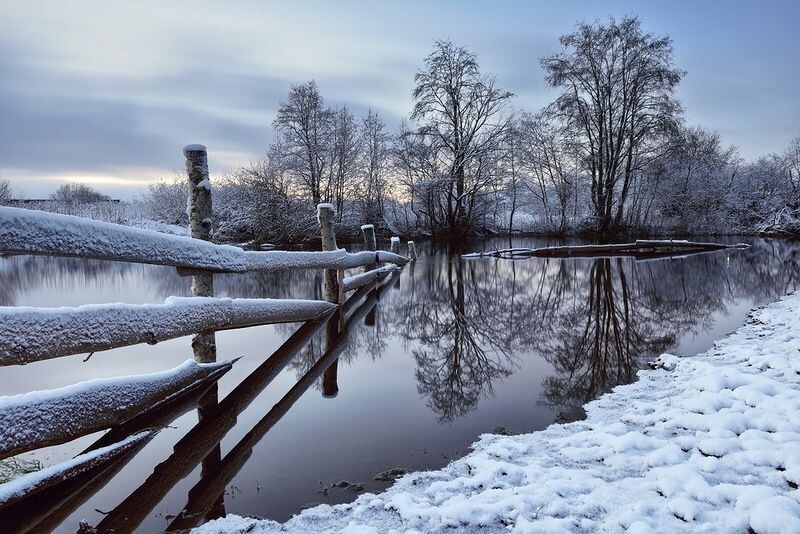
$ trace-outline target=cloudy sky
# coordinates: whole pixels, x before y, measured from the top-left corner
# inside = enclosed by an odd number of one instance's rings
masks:
[[[677,65],[688,72],[679,90],[690,123],[718,130],[726,143],[735,144],[746,158],[783,149],[794,135],[800,135],[800,42],[798,1],[550,1],[389,1],[283,2],[72,1],[0,0],[0,177],[9,180],[19,196],[43,197],[65,181],[85,182],[115,197],[130,198],[149,184],[182,169],[181,147],[189,143],[206,143],[214,174],[261,157],[272,136],[271,121],[290,84],[315,78],[328,104],[349,103],[357,112],[376,107],[393,127],[409,112],[413,76],[436,38],[448,38],[477,52],[484,71],[496,74],[500,86],[515,93],[517,109],[539,109],[557,94],[545,86],[538,59],[559,49],[558,36],[572,30],[576,22],[637,13],[648,31],[673,37]]]

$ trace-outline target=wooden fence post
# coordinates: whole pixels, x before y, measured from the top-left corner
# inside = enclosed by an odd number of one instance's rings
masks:
[[[398,254],[400,253],[400,238],[396,236],[392,236],[391,239],[390,251],[393,253]]]
[[[188,212],[191,237],[211,241],[213,230],[211,186],[209,176],[206,147],[198,144],[184,146],[183,152],[186,159],[186,166],[189,182],[189,201]]]
[[[208,241],[212,238],[213,223],[211,187],[208,169],[206,146],[197,144],[184,146],[183,153],[186,160],[186,168],[189,184],[189,197],[187,211],[189,218],[190,233],[192,238]],[[196,361],[203,363],[216,361],[216,354],[215,335],[209,332],[200,333],[193,337],[192,345]],[[192,276],[192,296],[199,297],[213,297],[214,293],[213,282],[213,274],[197,274]]]
[[[322,248],[323,251],[334,251],[338,249],[336,242],[334,224],[335,210],[332,204],[322,203],[317,206],[317,214],[321,232]],[[340,304],[340,291],[339,276],[337,270],[331,269],[325,270],[325,296],[327,301]]]
[[[408,258],[412,261],[416,261],[417,257],[414,241],[408,241],[407,246],[408,244]]]
[[[198,144],[184,146],[183,153],[186,160],[186,167],[189,183],[189,198],[187,210],[189,218],[190,233],[192,238],[211,242],[213,235],[213,214],[211,188],[206,147]],[[199,332],[192,339],[192,346],[195,360],[200,363],[208,363],[217,361],[216,337],[214,332]],[[205,420],[218,406],[218,385],[215,381],[199,400],[197,409],[199,421]],[[197,297],[214,297],[213,274],[209,273],[192,275],[192,296]],[[208,476],[221,462],[221,450],[219,444],[202,460],[201,471],[201,478]]]
[[[317,216],[319,221],[323,251],[333,251],[337,249],[334,224],[335,210],[332,204],[320,203],[317,207]],[[342,304],[342,289],[340,281],[341,276],[340,272],[334,269],[326,269],[324,285],[325,300],[338,304]],[[324,397],[335,397],[338,393],[338,358],[324,371],[322,383],[322,393]],[[343,315],[340,308],[326,325],[326,347],[330,350],[335,344],[340,331],[340,327],[343,323]]]
[[[365,250],[372,251],[376,251],[377,247],[375,229],[373,224],[366,224],[361,226],[361,230],[363,235]]]

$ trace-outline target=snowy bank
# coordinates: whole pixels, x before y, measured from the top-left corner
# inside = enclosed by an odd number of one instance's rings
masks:
[[[553,425],[540,432],[515,436],[483,435],[472,453],[440,470],[407,475],[382,494],[364,494],[351,504],[310,508],[282,524],[232,516],[205,524],[197,532],[403,532],[407,531],[554,532],[745,532],[749,529],[758,533],[800,532],[800,319],[800,293],[796,293],[753,313],[748,323],[704,354],[687,358],[664,355],[657,361],[657,369],[640,371],[638,382],[623,386],[587,405],[587,420]]]

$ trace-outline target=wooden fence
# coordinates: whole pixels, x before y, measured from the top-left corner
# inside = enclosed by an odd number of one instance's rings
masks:
[[[246,461],[252,448],[320,376],[325,396],[336,395],[338,357],[346,347],[352,327],[372,312],[385,288],[397,284],[398,273],[407,262],[417,260],[413,242],[408,242],[408,258],[399,255],[399,238],[391,238],[391,251],[378,250],[374,225],[362,225],[365,251],[350,254],[336,245],[333,206],[324,203],[318,206],[322,251],[251,251],[210,242],[213,236],[212,200],[206,149],[198,144],[184,148],[189,194],[190,237],[175,236],[76,217],[0,206],[0,253],[66,256],[172,266],[192,278],[192,298],[169,298],[165,303],[146,305],[110,304],[68,308],[0,307],[0,366],[27,364],[80,353],[94,353],[133,344],[150,343],[193,334],[193,359],[174,369],[154,374],[96,380],[48,391],[0,398],[0,458],[68,441],[103,429],[108,431],[75,459],[0,485],[0,511],[6,528],[19,532],[51,530],[103,486],[162,428],[187,410],[198,409],[199,423],[176,444],[173,454],[155,469],[145,483],[104,517],[97,530],[133,530],[177,482],[201,464],[203,473],[184,510],[178,514],[168,530],[183,530],[195,525]],[[218,402],[215,382],[231,368],[235,361],[217,361],[215,331],[287,322],[302,322],[300,328],[224,399]],[[325,300],[214,298],[214,274],[287,269],[324,269]],[[225,458],[219,458],[218,443],[234,425],[238,415],[258,396],[313,336],[325,327],[326,352]],[[347,276],[346,269],[364,268]],[[380,284],[387,275],[394,279]]]

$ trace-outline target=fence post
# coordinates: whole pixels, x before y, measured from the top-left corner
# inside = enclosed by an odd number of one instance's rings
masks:
[[[189,184],[189,197],[187,209],[191,238],[210,241],[213,235],[213,218],[211,188],[206,147],[197,143],[183,147]],[[209,363],[217,361],[216,337],[214,332],[199,332],[192,339],[192,347],[195,360],[200,363]],[[197,412],[199,421],[205,420],[218,407],[218,385],[216,381],[203,395],[198,402]],[[213,273],[204,273],[192,275],[192,297],[214,297]],[[221,450],[218,444],[201,462],[201,478],[205,478],[221,464]]]
[[[335,210],[332,204],[322,203],[317,205],[317,216],[319,221],[323,251],[333,251],[337,249],[334,224]],[[341,305],[342,301],[340,278],[340,272],[334,269],[326,269],[324,285],[325,300]],[[322,393],[324,397],[335,397],[338,393],[338,357],[324,372]],[[326,325],[326,346],[329,350],[335,343],[340,332],[340,325],[344,322],[340,308]]]
[[[317,206],[317,214],[321,232],[322,248],[323,251],[335,251],[337,248],[334,225],[335,210],[332,204],[322,203]],[[325,270],[325,297],[327,301],[339,304],[340,300],[339,296],[340,288],[337,270],[331,269]]]
[[[183,151],[186,161],[186,168],[189,184],[189,196],[187,210],[191,236],[193,238],[207,241],[211,240],[213,227],[211,189],[208,167],[206,146],[197,144],[184,146]],[[206,332],[197,334],[191,342],[197,362],[206,363],[216,361],[215,334]],[[199,297],[210,297],[214,296],[213,275],[209,274],[197,274],[192,276],[192,296]]]
[[[400,253],[400,238],[396,236],[392,236],[391,239],[390,251],[393,253],[398,254]]]
[[[211,188],[208,167],[206,146],[197,144],[184,146],[183,152],[186,159],[186,168],[189,180],[189,197],[188,214],[191,233],[191,237],[198,239],[211,240],[213,229]]]
[[[408,244],[408,258],[412,261],[416,261],[417,257],[414,241],[408,241],[407,246]]]
[[[363,235],[364,245],[366,251],[377,251],[377,246],[374,225],[370,224],[366,224],[361,226],[361,230]],[[366,272],[376,268],[378,263],[373,263],[364,266],[364,272]]]
[[[376,251],[377,247],[375,229],[373,224],[366,224],[361,226],[361,230],[363,235],[365,250],[372,251]]]

